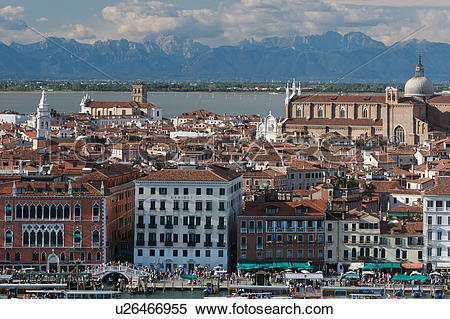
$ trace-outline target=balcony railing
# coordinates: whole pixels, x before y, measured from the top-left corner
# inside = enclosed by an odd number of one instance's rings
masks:
[[[196,246],[196,242],[189,242],[188,241],[187,246],[192,247]]]
[[[163,244],[165,244],[165,246],[173,246],[173,242],[171,241],[167,241]]]
[[[135,226],[139,229],[144,229],[145,228],[145,224],[141,224],[139,223]]]
[[[144,241],[136,241],[136,246],[144,246]],[[76,245],[73,246],[78,247]]]
[[[204,242],[204,247],[212,247],[212,242]]]
[[[217,228],[223,230],[227,227],[224,225],[218,225]]]
[[[173,224],[165,224],[165,229],[173,229]]]
[[[263,249],[263,244],[262,243],[258,244],[257,242],[256,247],[256,249],[261,250],[259,249]]]
[[[240,230],[241,233],[247,233],[247,228],[245,227],[241,227]]]
[[[156,246],[157,244],[157,242],[155,241],[148,241],[148,246]]]
[[[157,224],[150,224],[147,226],[151,229],[153,229],[157,228]]]
[[[217,247],[225,247],[225,243],[223,242],[218,242],[217,245]]]
[[[203,227],[206,229],[212,229],[212,225],[211,224],[207,224]]]
[[[263,233],[263,228],[256,228],[256,232],[259,233]]]
[[[266,228],[266,232],[270,233],[274,232],[289,233],[295,233],[320,232],[324,232],[324,228],[320,227],[317,228],[313,227],[270,227],[270,226]],[[261,231],[262,233],[262,228]]]
[[[240,249],[247,249],[247,244],[245,244],[241,243],[240,245]]]
[[[196,227],[197,226],[193,224],[189,224],[188,227],[188,229],[195,229]]]

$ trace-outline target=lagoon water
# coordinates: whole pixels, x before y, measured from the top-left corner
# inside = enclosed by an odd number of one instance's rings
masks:
[[[270,110],[276,116],[284,116],[284,94],[252,93],[156,93],[150,92],[148,95],[148,101],[163,108],[163,114],[166,118],[198,109],[205,109],[218,114],[223,115],[224,113],[237,115],[248,114],[259,114],[265,116]],[[40,92],[24,93],[0,92],[0,112],[8,108],[20,113],[35,113],[40,99]],[[48,92],[48,102],[52,108],[59,112],[79,112],[80,108],[79,104],[84,94],[85,93]],[[91,92],[90,95],[92,99],[99,101],[131,101],[131,93],[127,92]]]

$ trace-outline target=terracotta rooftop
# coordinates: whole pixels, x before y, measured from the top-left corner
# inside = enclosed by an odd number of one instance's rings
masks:
[[[428,189],[425,193],[427,195],[443,195],[449,197],[450,197],[450,176],[441,176],[436,179],[435,186],[432,187]]]
[[[149,174],[139,179],[139,180],[160,181],[216,181],[220,182],[224,181],[230,181],[242,175],[234,170],[220,166],[216,165],[211,165],[204,169],[163,169],[159,171],[149,173]]]

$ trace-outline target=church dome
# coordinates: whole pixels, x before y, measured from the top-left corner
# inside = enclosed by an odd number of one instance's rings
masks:
[[[419,62],[416,67],[416,75],[407,81],[405,85],[405,92],[404,97],[411,97],[415,96],[422,97],[431,97],[434,93],[433,83],[424,76],[424,69],[421,63],[421,58],[419,55]]]

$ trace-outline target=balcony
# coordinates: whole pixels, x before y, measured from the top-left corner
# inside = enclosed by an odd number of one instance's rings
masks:
[[[197,226],[193,224],[189,224],[188,227],[188,229],[195,229],[196,227]]]
[[[157,224],[150,224],[147,226],[151,229],[153,229],[157,228]]]
[[[212,247],[212,242],[204,242],[204,247]]]
[[[261,243],[257,243],[256,245],[256,249],[259,250],[263,249],[263,244]]]
[[[245,227],[241,227],[240,230],[241,233],[247,233],[247,228]]]
[[[144,241],[136,241],[136,246],[144,246]]]
[[[256,232],[259,233],[263,233],[263,228],[256,228]]]
[[[207,224],[203,227],[206,229],[212,229],[212,225],[211,224]]]
[[[173,246],[173,242],[171,241],[167,241],[163,244],[166,246]]]
[[[217,247],[225,247],[225,243],[223,242],[218,242],[217,245]]]
[[[216,227],[220,230],[223,230],[227,227],[224,225],[219,225]]]
[[[74,243],[74,247],[79,248],[81,247],[81,242],[77,243]]]
[[[255,228],[253,227],[249,227],[248,229],[248,233],[255,233]]]
[[[287,241],[287,246],[293,246],[293,241]]]
[[[139,229],[144,229],[145,228],[145,224],[141,224],[139,223],[135,226]]]
[[[173,229],[173,224],[165,224],[165,229]]]
[[[247,248],[247,244],[245,244],[241,243],[240,246],[241,251],[242,250],[246,250]]]
[[[271,241],[267,241],[266,244],[267,247],[272,247],[273,246],[273,242]]]
[[[195,247],[196,245],[196,243],[194,242],[189,242],[188,241],[187,246],[191,247]]]
[[[12,248],[13,246],[13,244],[11,243],[5,243],[5,247],[8,248]]]
[[[149,241],[148,244],[148,246],[156,246],[157,245],[156,241]]]

